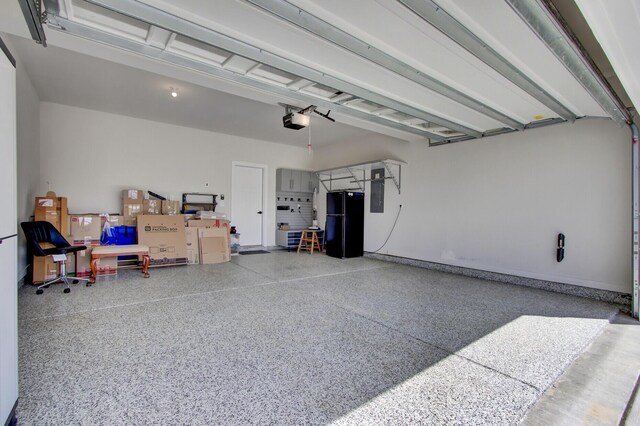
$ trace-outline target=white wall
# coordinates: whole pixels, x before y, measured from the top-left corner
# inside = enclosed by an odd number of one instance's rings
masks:
[[[229,213],[231,204],[231,182],[232,160],[267,165],[267,193],[265,209],[265,222],[267,230],[267,245],[275,245],[275,172],[277,168],[310,168],[311,160],[305,147],[296,147],[227,135],[51,103],[42,102],[40,107],[41,137],[41,182],[49,182],[58,195],[68,197],[69,209],[71,213],[102,212],[119,212],[121,208],[121,189],[134,188],[149,190],[165,195],[174,195],[178,200],[182,192],[205,192],[225,195],[224,206],[219,205],[217,211]],[[41,191],[46,191],[46,184]]]
[[[34,211],[34,197],[38,195],[40,176],[40,100],[37,93],[16,52],[6,37],[2,37],[16,60],[17,134],[17,204],[18,234],[18,279],[23,278],[26,273],[27,262],[25,237],[19,225],[20,222],[29,221]]]
[[[381,246],[389,232],[401,203],[403,208],[395,231],[381,253],[478,269],[629,293],[631,289],[631,154],[630,131],[606,120],[585,120],[484,139],[431,148],[419,143],[393,143],[380,138],[318,148],[314,154],[314,167],[320,169],[386,158],[402,159],[408,163],[403,169],[401,196],[390,183],[385,186],[385,214],[366,214],[364,250],[373,251]],[[556,236],[560,231],[566,235],[566,258],[561,264],[555,261]]]

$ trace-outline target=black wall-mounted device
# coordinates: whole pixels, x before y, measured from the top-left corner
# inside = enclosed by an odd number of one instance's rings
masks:
[[[561,262],[564,258],[564,254],[565,250],[564,248],[565,244],[565,235],[561,233],[559,233],[557,239],[557,262]]]

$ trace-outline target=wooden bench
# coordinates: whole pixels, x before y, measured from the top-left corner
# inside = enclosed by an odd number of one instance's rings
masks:
[[[144,278],[149,278],[148,268],[149,266],[149,246],[137,244],[135,245],[121,245],[97,246],[93,248],[91,255],[91,260],[90,264],[91,268],[91,274],[90,281],[87,285],[95,283],[97,271],[96,261],[101,258],[136,255],[142,258],[142,271],[144,275]]]

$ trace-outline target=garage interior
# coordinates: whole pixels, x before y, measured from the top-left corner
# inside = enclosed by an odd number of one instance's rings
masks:
[[[232,0],[221,2],[142,0],[13,0],[0,5],[0,138],[4,209],[0,221],[1,277],[0,422],[19,424],[640,424],[640,362],[638,229],[640,189],[637,117],[640,56],[635,34],[640,26],[640,5],[637,1],[545,0],[322,0]],[[136,229],[138,239],[123,245],[146,253],[128,265],[150,262],[148,279],[113,255],[113,269],[92,269],[87,256],[81,275],[79,255],[66,256],[68,280],[92,277],[94,284],[50,285],[37,277],[35,254],[20,223],[38,221],[39,199],[50,199],[63,217],[57,228],[72,246],[109,247],[110,227]],[[186,256],[179,262],[144,240],[156,221],[177,221]],[[97,238],[73,234],[74,218],[98,218]],[[203,245],[210,232],[225,243],[209,253]],[[305,235],[317,237],[318,250],[304,252]],[[138,216],[126,214],[134,199],[143,207]],[[184,240],[195,234],[195,252]]]

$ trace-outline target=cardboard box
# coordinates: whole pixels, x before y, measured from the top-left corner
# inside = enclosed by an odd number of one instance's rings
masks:
[[[54,262],[52,256],[40,257],[33,256],[33,277],[32,279],[33,283],[40,283],[57,277],[60,273],[60,262]],[[66,254],[66,263],[65,268],[67,277],[74,277],[76,274],[76,257],[74,253]],[[40,245],[44,248],[53,248],[54,246],[48,243],[45,243]]]
[[[59,263],[54,261],[52,256],[33,256],[33,272],[32,281],[34,284],[38,283],[42,283],[48,280],[55,278],[59,275]],[[40,246],[44,249],[56,247],[52,244],[48,243],[41,243]]]
[[[59,276],[59,263],[54,261],[52,256],[33,256],[33,273],[32,282],[35,284],[44,282],[55,278]],[[49,243],[41,243],[40,246],[44,249],[56,247]]]
[[[222,227],[227,228],[227,233],[230,227],[230,221],[225,219],[189,219],[188,222],[188,226],[191,227],[215,228],[220,228]]]
[[[199,227],[198,232],[200,248],[200,260],[202,264],[216,264],[230,261],[229,234],[227,228],[209,228]]]
[[[143,212],[143,204],[141,203],[139,204],[123,204],[123,213],[124,219],[123,224],[126,226],[136,226],[137,224],[136,217]]]
[[[76,273],[76,277],[89,277],[91,274],[90,262],[91,260],[91,252],[93,247],[88,246],[86,250],[80,251],[76,253],[76,267],[75,269]]]
[[[47,221],[53,224],[60,233],[65,237],[69,234],[67,198],[65,197],[57,197],[56,192],[48,191],[45,197],[35,197],[34,220],[37,221]]]
[[[33,261],[33,284],[42,283],[49,280],[56,278],[59,274],[59,263],[53,261],[52,256],[40,257],[34,256]]]
[[[162,200],[161,205],[161,213],[164,215],[175,215],[180,214],[180,201]]]
[[[138,215],[137,220],[138,243],[149,246],[150,252],[150,265],[157,266],[162,265],[187,264],[187,251],[184,222],[184,218],[180,215],[171,216],[165,215]]]
[[[136,226],[136,219],[137,215],[142,213],[144,206],[144,195],[142,190],[132,189],[122,190],[122,209],[124,218],[123,225],[130,226]]]
[[[132,189],[127,189],[122,191],[122,201],[123,205],[126,204],[142,204],[144,199],[144,195],[142,190]]]
[[[187,262],[190,264],[199,264],[200,262],[199,249],[200,251],[199,245],[198,228],[193,227],[191,228],[186,227],[185,230],[185,234],[187,250]]]
[[[161,213],[161,200],[152,199],[148,199],[143,201],[143,206],[142,213],[140,214],[153,215],[157,215]]]
[[[90,264],[91,260],[91,253],[94,247],[87,247],[87,249],[76,253],[76,269],[75,267],[76,277],[89,277],[91,274],[91,268]],[[96,264],[97,271],[96,274],[98,276],[117,275],[117,257],[103,258],[97,259]]]
[[[110,257],[108,258],[100,258],[96,260],[96,276],[110,276],[117,275],[117,257]]]
[[[70,235],[69,242],[73,245],[100,245],[100,239],[102,232],[102,218],[98,215],[89,214],[91,215],[70,215]]]
[[[66,255],[67,260],[66,261],[66,276],[70,277],[74,277],[76,273],[76,258],[75,253],[71,253]]]

